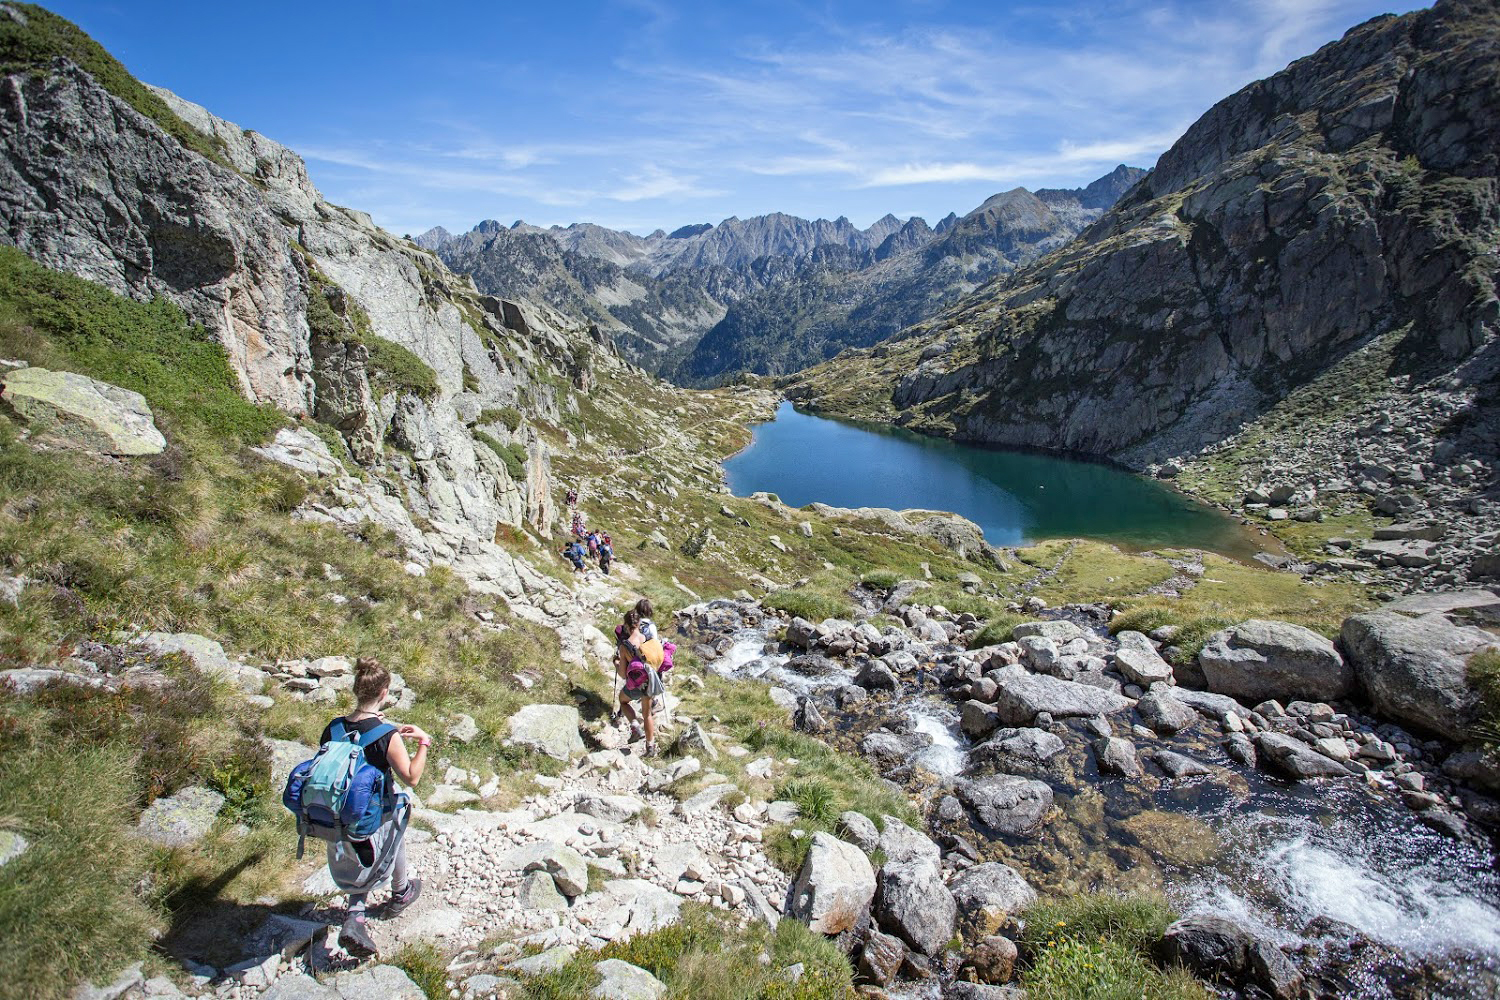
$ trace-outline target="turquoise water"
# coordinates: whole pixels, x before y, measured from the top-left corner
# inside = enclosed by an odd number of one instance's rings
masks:
[[[1243,527],[1218,511],[1191,500],[1157,482],[1104,465],[1031,453],[973,447],[883,426],[856,424],[799,413],[789,402],[781,404],[775,421],[755,427],[751,445],[725,463],[730,486],[737,496],[768,490],[795,508],[817,501],[839,507],[923,508],[956,512],[978,523],[992,545],[1006,546],[1059,537],[1084,537],[1110,541],[1133,548],[1194,547],[1246,558],[1258,549]]]

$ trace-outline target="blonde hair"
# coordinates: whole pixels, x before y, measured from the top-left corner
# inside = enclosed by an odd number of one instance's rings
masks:
[[[390,672],[374,657],[361,657],[356,661],[353,689],[358,703],[363,704],[377,699],[389,685],[391,678]]]

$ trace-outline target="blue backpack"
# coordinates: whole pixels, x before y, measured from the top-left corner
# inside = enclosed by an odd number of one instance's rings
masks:
[[[296,816],[299,839],[297,857],[302,859],[307,835],[331,842],[366,840],[378,830],[385,815],[393,805],[384,772],[366,761],[364,750],[397,729],[394,725],[385,722],[362,735],[346,728],[342,719],[335,719],[330,726],[330,740],[322,746],[315,757],[299,764],[291,771],[283,793],[283,804]]]

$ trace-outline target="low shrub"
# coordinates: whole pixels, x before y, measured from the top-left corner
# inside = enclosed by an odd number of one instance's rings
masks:
[[[1474,654],[1467,662],[1467,677],[1469,684],[1479,693],[1481,704],[1481,719],[1476,735],[1487,743],[1500,744],[1500,652],[1488,650]]]
[[[992,616],[975,634],[969,642],[969,649],[976,649],[1012,641],[1014,628],[1018,625],[1031,620],[1030,616],[1014,613],[1004,612]]]
[[[474,431],[475,438],[487,446],[503,463],[509,476],[516,481],[523,481],[526,476],[525,468],[526,454],[524,447],[515,443],[503,444],[492,436],[482,431]]]
[[[815,622],[820,622],[829,618],[848,618],[854,610],[850,601],[810,591],[789,589],[772,592],[761,601],[764,606]]]
[[[1149,953],[1175,916],[1162,896],[1150,894],[1123,896],[1099,893],[1039,902],[1025,910],[1025,927],[1019,943],[1025,967],[1020,978],[1028,997],[1049,1000],[1209,1000],[1209,992],[1181,968],[1162,970],[1152,963]]]
[[[895,587],[901,580],[900,575],[896,572],[884,570],[879,570],[866,573],[860,578],[863,584],[874,589],[889,590]]]
[[[367,338],[369,379],[372,389],[378,397],[394,392],[409,392],[424,398],[436,396],[439,388],[436,372],[412,351],[394,342],[370,333]]]
[[[492,423],[499,423],[506,427],[513,434],[519,427],[523,418],[520,410],[515,407],[504,407],[499,409],[488,408],[481,411],[477,422],[481,424]]]

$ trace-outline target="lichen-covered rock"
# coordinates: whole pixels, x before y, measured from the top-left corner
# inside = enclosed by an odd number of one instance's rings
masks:
[[[190,786],[171,796],[157,798],[142,814],[137,824],[138,833],[154,843],[168,847],[186,847],[196,843],[208,834],[225,799],[221,793],[202,786]]]
[[[812,843],[800,870],[788,893],[787,915],[806,922],[813,931],[827,935],[833,935],[862,926],[876,891],[875,872],[865,854],[854,846],[823,832],[813,833]]]
[[[601,983],[591,991],[590,996],[599,1000],[659,1000],[666,992],[666,986],[646,970],[617,959],[608,959],[595,963],[595,970],[602,976]]]
[[[1273,698],[1280,699],[1332,700],[1345,696],[1353,686],[1354,674],[1330,641],[1306,627],[1278,621],[1252,620],[1212,634],[1199,655],[1198,662],[1211,691],[1239,698],[1251,703]]]
[[[377,965],[368,968],[338,973],[333,980],[334,987],[344,1000],[426,1000],[426,994],[399,968],[389,965]]]
[[[0,397],[24,419],[33,434],[51,437],[100,453],[121,456],[155,455],[165,450],[166,440],[155,425],[153,415],[142,394],[71,372],[52,371],[37,367],[26,367],[0,376]]]
[[[264,686],[265,674],[261,671],[229,658],[220,643],[195,633],[171,633],[149,632],[139,636],[138,643],[157,653],[179,653],[187,657],[197,669],[209,675],[226,679],[247,693],[259,693]]]
[[[985,933],[991,933],[1000,927],[1007,918],[1022,911],[1037,899],[1037,893],[1019,872],[1000,862],[985,862],[966,869],[955,876],[949,886],[963,919],[978,926]]]
[[[1480,650],[1500,648],[1500,639],[1478,627],[1455,625],[1438,612],[1414,618],[1387,610],[1355,615],[1344,621],[1340,637],[1378,714],[1456,740],[1465,739],[1479,716],[1480,698],[1467,682],[1467,660]]]
[[[937,863],[931,859],[926,858],[908,862],[889,862],[881,868],[874,913],[882,928],[899,937],[913,949],[929,956],[938,954],[953,936],[957,912],[957,907],[952,893],[945,887]]]
[[[1028,672],[1025,667],[1017,665],[1001,668],[993,676],[999,686],[994,705],[1002,726],[1030,727],[1039,713],[1046,712],[1055,718],[1082,717],[1111,714],[1129,708],[1133,702],[1123,696],[1097,687]]]
[[[573,706],[535,704],[525,706],[509,718],[508,722],[510,739],[516,743],[536,750],[560,760],[568,760],[582,754],[585,748],[580,731],[580,716],[577,708]]]
[[[1053,794],[1050,786],[1041,781],[1010,775],[995,775],[990,777],[961,780],[957,787],[958,795],[977,815],[982,822],[999,832],[1012,835],[1024,835],[1035,831],[1053,805]]]

